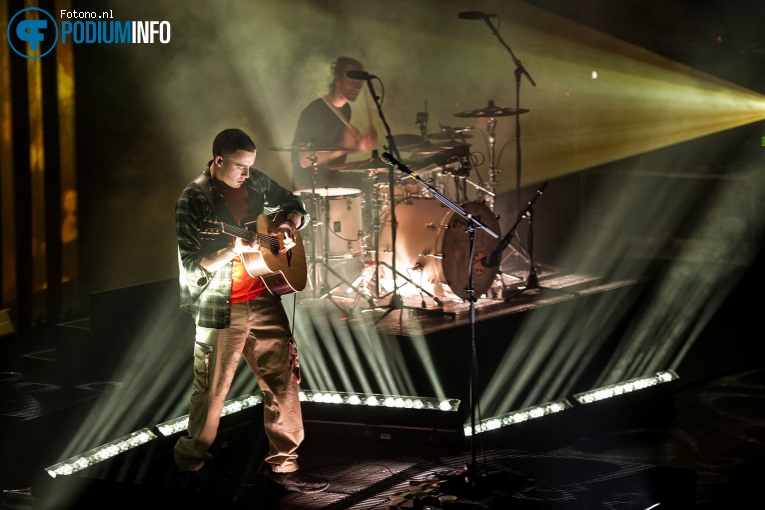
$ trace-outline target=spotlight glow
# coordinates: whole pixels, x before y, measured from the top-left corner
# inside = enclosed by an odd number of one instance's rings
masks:
[[[529,420],[538,418],[563,411],[574,406],[566,399],[559,400],[520,410],[512,412],[502,416],[486,419],[476,423],[475,434],[479,434],[491,430],[495,430],[503,427],[525,422]],[[473,436],[473,430],[469,424],[463,428],[465,436]]]
[[[612,385],[576,394],[572,397],[580,404],[587,404],[606,399],[641,390],[661,384],[670,382],[678,379],[677,375],[674,371],[670,370],[657,373],[648,377],[638,378]]]
[[[67,475],[80,471],[88,467],[106,460],[150,441],[156,439],[156,435],[148,429],[141,429],[114,441],[88,451],[80,455],[71,458],[50,467],[46,468],[46,472],[52,477]]]
[[[222,417],[257,405],[263,402],[262,392],[259,391],[254,393],[249,394],[232,399],[225,402],[221,414]],[[187,429],[188,425],[188,414],[169,421],[161,423],[156,426],[159,432],[164,436],[169,436]]]
[[[453,412],[459,410],[460,400],[456,399],[430,398],[426,397],[371,394],[336,392],[327,392],[304,390],[299,393],[301,402],[312,402],[316,403],[379,406],[393,408],[436,410],[447,412]]]

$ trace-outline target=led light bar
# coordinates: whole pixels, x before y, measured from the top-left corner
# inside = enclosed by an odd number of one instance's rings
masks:
[[[141,429],[109,443],[69,459],[50,467],[46,468],[47,473],[54,478],[61,475],[69,475],[110,458],[155,439],[157,436],[148,429]]]
[[[658,372],[651,376],[637,378],[620,383],[603,387],[589,391],[576,394],[572,397],[580,404],[588,404],[610,398],[630,393],[677,380],[679,377],[673,370]]]
[[[257,392],[232,399],[225,402],[221,413],[221,417],[261,404],[263,401],[262,391],[258,390]],[[188,425],[188,414],[178,418],[159,424],[156,427],[163,436],[169,436],[187,429]]]
[[[566,410],[574,406],[566,399],[560,400],[551,402],[527,408],[509,413],[499,417],[491,418],[479,421],[475,427],[475,434],[477,434],[524,422]],[[468,425],[464,427],[464,436],[473,436],[473,431],[472,426]]]
[[[458,411],[460,403],[459,399],[419,397],[415,396],[404,396],[373,394],[350,393],[329,391],[325,392],[319,391],[306,390],[299,393],[300,401],[333,404],[363,405],[372,407],[376,406],[394,408],[417,409],[449,411]]]

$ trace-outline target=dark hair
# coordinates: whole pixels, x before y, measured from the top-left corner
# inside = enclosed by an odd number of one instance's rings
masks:
[[[243,130],[232,128],[220,132],[214,139],[212,149],[213,153],[213,157],[218,156],[227,157],[233,154],[238,150],[249,152],[255,152],[256,146],[250,137]]]
[[[349,68],[358,68],[359,70],[363,70],[363,64],[357,60],[349,57],[345,57],[341,56],[334,62],[330,65],[331,73],[331,77],[329,85],[330,92],[334,90],[336,80],[337,81],[341,81]]]

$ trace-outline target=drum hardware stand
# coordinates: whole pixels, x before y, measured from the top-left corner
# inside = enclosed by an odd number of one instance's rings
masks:
[[[515,117],[516,115],[515,128],[516,166],[516,191],[515,212],[517,217],[519,215],[521,182],[521,147],[520,142],[521,138],[520,119],[519,114],[529,111],[520,108],[520,92],[521,76],[525,75],[533,87],[537,87],[535,82],[523,66],[519,59],[518,60],[509,46],[502,38],[497,29],[492,23],[488,15],[483,19],[496,38],[509,53],[515,65]],[[494,117],[491,117],[488,122],[488,129],[490,136],[490,181],[488,184],[492,191],[496,191],[497,178],[494,163],[494,128],[496,121]],[[528,276],[531,281],[535,283],[536,275],[534,271]],[[490,199],[490,207],[494,211],[494,199],[492,195]],[[493,101],[489,101],[489,108],[493,108]],[[525,258],[519,251],[513,248],[518,254]],[[509,230],[509,234],[514,232],[515,228]],[[533,262],[529,260],[529,264],[534,267]],[[509,243],[501,243],[506,245]]]
[[[371,305],[375,304],[374,298],[369,295],[369,291],[367,287],[370,281],[374,278],[376,270],[376,263],[369,263],[363,270],[361,274],[354,281],[351,286],[347,291],[348,293],[352,292],[357,285],[361,290],[356,290],[356,295],[351,306],[351,309],[355,308],[363,294]]]
[[[525,69],[520,61],[517,59],[512,50],[504,41],[488,17],[484,20],[499,41],[508,51],[516,67],[515,72],[516,111],[521,112],[520,105],[520,90],[521,76],[525,75],[533,87],[537,85]],[[516,153],[516,215],[518,214],[520,201],[521,167],[520,127],[520,117],[516,115],[515,129]],[[491,177],[492,182],[496,179],[493,174]],[[493,168],[493,150],[491,163]],[[493,138],[493,125],[491,128]]]
[[[318,159],[316,152],[312,152],[307,158],[311,163],[312,169],[311,204],[311,239],[311,254],[312,280],[314,299],[318,290],[318,283],[317,260],[316,248],[317,240],[317,228],[320,224],[316,214],[316,186],[318,171],[318,167],[317,163]],[[326,281],[326,272],[324,280]]]
[[[498,172],[495,165],[495,134],[496,118],[492,117],[487,120],[487,129],[489,137],[489,179],[488,186],[491,192],[487,201],[489,207],[493,212],[495,209],[495,201],[494,199],[498,183],[497,176]],[[489,101],[489,105],[493,106],[493,101]]]
[[[469,492],[474,495],[484,485],[488,475],[479,471],[476,461],[476,448],[475,433],[477,401],[478,375],[475,330],[476,319],[475,314],[475,303],[477,298],[474,286],[474,263],[468,263],[468,287],[465,289],[468,293],[470,305],[471,343],[471,356],[469,390],[471,434],[471,459],[462,476]],[[452,210],[466,220],[466,232],[469,238],[470,246],[470,254],[469,261],[473,261],[475,252],[475,235],[476,229],[482,229],[495,239],[499,238],[499,234],[495,232],[460,206],[431,186],[387,153],[383,155],[383,159],[390,162],[391,166],[407,174],[425,186],[429,188],[435,197]]]
[[[422,137],[422,142],[426,144],[428,140],[427,133],[427,127],[429,116],[427,110],[427,101],[424,102],[425,108],[425,112],[418,112],[417,114],[415,123],[419,124]]]
[[[426,295],[432,299],[437,306],[442,307],[438,309],[430,309],[426,308],[426,304],[423,296],[422,307],[413,307],[401,305],[401,308],[415,310],[431,315],[445,315],[454,317],[457,314],[453,312],[449,312],[442,310],[443,302],[436,296],[425,289],[420,285],[417,284],[405,275],[395,269],[390,265],[385,262],[380,262],[380,264],[387,267],[391,270],[395,281],[395,275],[397,275],[405,280],[418,289],[421,296]]]
[[[363,296],[362,290],[356,287],[356,282],[350,282],[329,265],[329,234],[330,214],[328,201],[329,197],[325,195],[325,215],[324,224],[326,225],[323,250],[324,260],[321,261],[325,269],[325,278],[322,287],[322,292],[318,299],[330,298],[328,299],[347,315],[352,315],[352,311],[344,309],[333,300],[332,292],[341,285],[344,284],[351,290],[356,292],[358,296]],[[328,276],[327,272],[330,272],[341,281],[331,288],[329,288]],[[364,295],[370,305],[374,306],[374,300],[369,296]],[[358,300],[354,300],[354,307]]]
[[[376,308],[387,308],[384,313],[375,320],[376,325],[379,322],[394,310],[412,309],[425,312],[425,313],[434,312],[434,310],[424,309],[413,307],[404,306],[402,299],[398,291],[398,287],[396,275],[402,275],[396,269],[396,237],[397,223],[395,213],[395,182],[394,171],[391,166],[388,171],[389,183],[389,190],[391,221],[392,265],[389,266],[393,275],[393,289],[390,300],[388,305],[381,307],[377,306]],[[370,74],[366,80],[370,94],[373,99],[377,109],[378,114],[384,126],[388,143],[387,149],[394,153],[400,157],[396,142],[389,125],[383,113],[379,96],[375,92],[372,80],[378,78]],[[379,292],[380,267],[379,254],[379,234],[376,233],[377,246],[375,245],[377,277],[377,286]],[[376,228],[379,233],[379,223]],[[418,115],[418,121],[422,117]],[[402,314],[399,319],[403,319]],[[442,313],[440,310],[435,312]]]
[[[374,261],[366,268],[354,283],[364,286],[373,278],[375,279],[375,296],[380,299],[392,294],[397,289],[396,284],[396,276],[400,277],[410,283],[419,290],[421,294],[427,294],[439,307],[443,307],[443,303],[439,298],[418,285],[395,268],[395,244],[392,247],[392,257],[394,266],[380,260],[379,256],[380,250],[380,201],[377,197],[377,193],[373,193],[373,206],[374,257]],[[380,285],[380,268],[384,266],[388,268],[394,276],[394,291],[381,296]],[[423,301],[422,308],[404,306],[403,304],[399,304],[399,309],[404,308],[412,309],[429,314],[434,314],[456,316],[451,312],[446,312],[441,309],[438,310],[428,309]],[[389,188],[390,204],[391,209],[395,206],[395,190]],[[374,190],[377,186],[377,175],[376,172],[373,176],[374,181],[373,186]],[[383,316],[395,308],[390,307]],[[374,305],[374,300],[367,299]],[[377,322],[383,318],[379,317]]]
[[[485,265],[496,268],[499,264],[499,257],[511,240],[519,224],[524,217],[528,220],[529,228],[527,244],[528,244],[529,262],[529,272],[524,285],[519,287],[513,292],[506,296],[503,291],[503,298],[506,303],[521,294],[528,291],[543,289],[567,293],[558,289],[554,289],[544,288],[539,285],[538,277],[533,256],[533,206],[536,201],[542,194],[548,183],[546,181],[537,191],[536,195],[528,204],[518,217],[515,223],[510,230],[504,237],[498,246],[485,262]]]
[[[494,192],[479,185],[466,178],[464,179],[465,183],[469,184],[479,191],[486,195],[490,196],[492,201],[493,201],[495,196],[496,196]]]
[[[358,291],[355,287],[330,266],[328,262],[329,258],[329,224],[330,220],[329,213],[328,194],[324,195],[325,203],[325,215],[324,219],[325,231],[323,253],[324,258],[321,260],[317,257],[316,246],[318,239],[318,232],[317,227],[323,224],[317,219],[316,208],[316,202],[318,198],[316,191],[316,186],[318,171],[318,157],[314,151],[306,158],[311,161],[313,174],[311,192],[311,206],[312,232],[311,261],[313,290],[315,299],[317,293],[321,291],[320,299],[330,296],[333,289],[329,289],[328,277],[330,272],[342,282]],[[317,266],[320,262],[324,267],[322,287],[319,291],[318,273]],[[331,299],[329,300],[345,313],[347,312],[334,301]]]

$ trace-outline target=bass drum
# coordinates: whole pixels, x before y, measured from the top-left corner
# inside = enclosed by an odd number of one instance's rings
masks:
[[[470,298],[467,288],[469,283],[470,238],[466,230],[467,221],[438,200],[414,199],[397,204],[394,210],[397,223],[395,259],[396,271],[405,276],[415,285],[438,297],[450,297],[449,293],[465,300]],[[488,267],[483,264],[483,258],[489,256],[500,245],[501,237],[498,219],[483,202],[469,202],[462,205],[465,210],[500,236],[496,239],[481,229],[476,230],[473,264],[473,288],[478,297],[489,290],[498,272],[498,267]],[[379,243],[379,259],[390,265],[393,258],[393,251],[390,210],[380,214],[381,227]],[[419,295],[415,287],[408,295]]]

